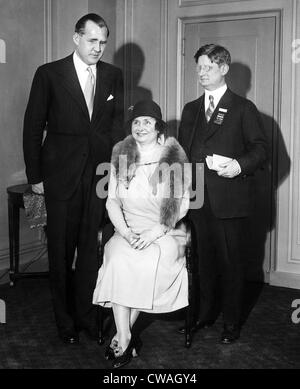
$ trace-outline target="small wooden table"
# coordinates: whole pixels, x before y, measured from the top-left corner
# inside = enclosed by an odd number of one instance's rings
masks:
[[[20,224],[20,209],[24,208],[23,195],[30,185],[26,184],[21,184],[19,185],[11,186],[7,188],[8,200],[8,210],[9,232],[9,241],[10,263],[10,269],[9,273],[10,281],[10,286],[14,286],[17,279],[26,278],[46,277],[50,274],[47,272],[19,272],[19,242],[20,230],[19,232]]]

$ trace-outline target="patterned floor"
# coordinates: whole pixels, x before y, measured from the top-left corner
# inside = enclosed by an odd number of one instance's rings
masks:
[[[291,319],[293,309],[291,305],[293,300],[300,299],[300,290],[273,287],[266,285],[259,289],[256,284],[248,284],[249,294],[255,295],[256,302],[245,323],[239,341],[231,345],[222,345],[218,342],[222,326],[220,318],[212,328],[196,333],[190,350],[183,347],[184,339],[176,330],[182,322],[178,314],[163,316],[145,315],[140,324],[145,327],[141,335],[143,344],[140,356],[127,365],[125,369],[295,369],[300,367],[300,324],[294,324]],[[0,369],[110,369],[111,365],[103,357],[103,348],[82,334],[80,344],[72,346],[62,344],[57,336],[47,279],[27,279],[19,281],[15,287],[11,288],[7,285],[0,286],[0,298],[6,301],[7,323],[0,325]]]

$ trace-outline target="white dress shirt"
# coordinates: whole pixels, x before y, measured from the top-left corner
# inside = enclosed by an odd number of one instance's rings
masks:
[[[212,91],[206,90],[205,91],[205,112],[207,111],[209,104],[209,96],[212,95],[214,99],[214,107],[216,108],[220,100],[226,91],[227,89],[227,85],[225,84],[223,85],[217,89]]]
[[[91,65],[87,65],[87,64],[83,62],[76,52],[77,51],[74,51],[73,58],[73,60],[75,68],[79,81],[82,91],[84,92],[85,87],[86,83],[89,73],[87,69],[89,67],[91,68],[96,80],[96,72],[97,74],[96,68],[96,64]]]
[[[225,165],[225,166],[219,170],[217,174],[220,176],[228,178],[233,178],[241,173],[241,168],[237,160],[233,159],[233,160],[223,165]],[[214,107],[216,108],[220,100],[226,91],[227,89],[227,85],[225,84],[213,91],[205,90],[205,111],[207,111],[209,104],[209,96],[212,95],[214,99]]]

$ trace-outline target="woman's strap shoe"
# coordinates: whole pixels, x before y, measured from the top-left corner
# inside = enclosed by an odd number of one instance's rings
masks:
[[[120,368],[127,364],[131,361],[132,357],[132,346],[129,348],[128,346],[127,349],[119,356],[115,356],[115,358],[113,361],[112,366],[115,370],[115,368]],[[120,351],[123,349],[121,348],[119,349],[121,349]]]
[[[133,350],[135,347],[134,337],[133,339],[132,337],[125,351],[123,353],[122,347],[119,347],[114,350],[115,359],[114,360],[112,364],[112,366],[115,370],[115,368],[120,368],[124,366],[130,362],[133,356]]]
[[[116,339],[112,339],[111,343],[106,347],[105,351],[104,356],[106,360],[113,360],[115,359],[115,355],[114,351],[118,346],[118,341]]]

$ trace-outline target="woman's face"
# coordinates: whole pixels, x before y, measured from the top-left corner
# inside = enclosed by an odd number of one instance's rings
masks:
[[[155,129],[156,119],[153,118],[148,116],[142,116],[135,118],[132,122],[132,124],[131,129],[133,138],[139,143],[142,144],[147,144],[156,143],[157,141],[158,131]]]

